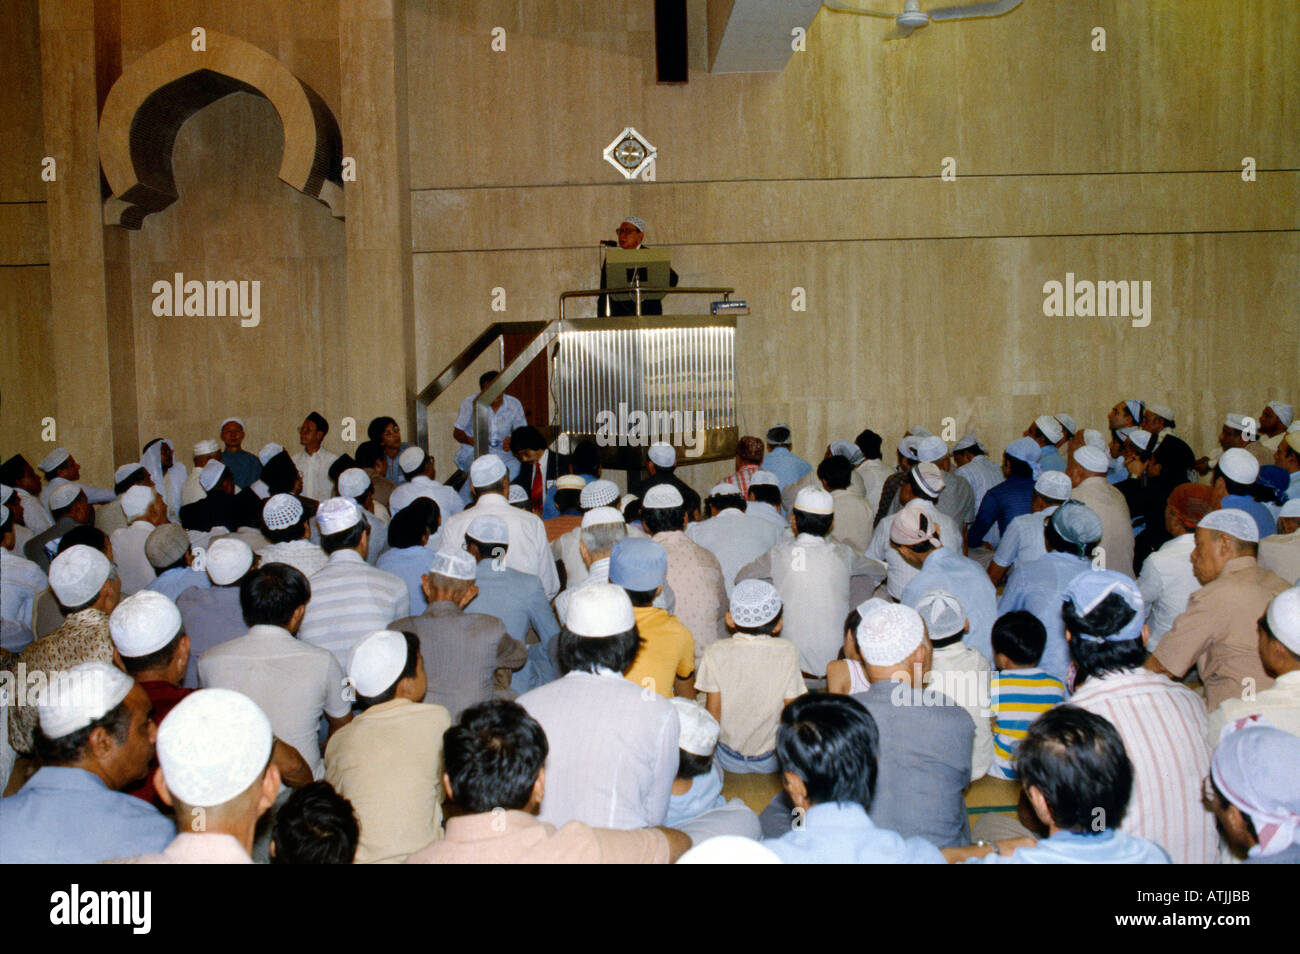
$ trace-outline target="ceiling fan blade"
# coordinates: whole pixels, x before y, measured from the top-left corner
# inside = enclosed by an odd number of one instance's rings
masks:
[[[888,12],[863,8],[846,4],[837,0],[824,0],[824,6],[830,10],[858,15],[864,15],[883,18],[893,19],[898,15],[897,11]]]
[[[990,2],[948,7],[927,11],[932,20],[946,20],[991,17],[999,16],[1013,10],[1021,4],[1024,0],[996,0],[996,2]]]

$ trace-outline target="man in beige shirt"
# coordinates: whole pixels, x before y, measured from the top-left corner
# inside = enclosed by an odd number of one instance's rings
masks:
[[[1273,598],[1288,588],[1282,578],[1257,566],[1258,529],[1252,517],[1243,510],[1216,510],[1204,516],[1195,531],[1196,544],[1191,557],[1195,575],[1203,586],[1188,599],[1187,609],[1179,616],[1145,664],[1147,669],[1179,679],[1196,664],[1206,688],[1207,708],[1212,711],[1227,699],[1244,697],[1272,686],[1272,679],[1264,670],[1258,650],[1257,623]]]
[[[850,478],[854,471],[847,458],[836,455],[825,459],[817,466],[817,474],[822,486],[832,495],[834,511],[831,538],[847,545],[858,554],[863,554],[871,542],[874,528],[874,514],[864,498],[850,489]]]
[[[452,723],[444,706],[423,703],[428,685],[419,640],[414,634],[379,630],[364,637],[352,653],[347,681],[363,711],[331,738],[325,752],[325,779],[354,806],[361,830],[354,863],[399,863],[414,851],[441,837],[442,793],[440,783],[443,735]]]
[[[1216,747],[1225,727],[1236,720],[1253,715],[1261,715],[1275,726],[1291,734],[1300,736],[1300,588],[1293,587],[1273,599],[1259,625],[1258,651],[1263,667],[1274,680],[1272,687],[1261,691],[1247,699],[1229,698],[1210,714],[1207,733],[1210,745]]]
[[[434,841],[407,858],[407,864],[456,864],[475,863],[602,864],[671,863],[692,846],[690,837],[679,831],[662,827],[625,830],[594,828],[576,820],[558,828],[535,817],[545,795],[545,768],[548,746],[543,728],[519,704],[499,699],[466,709],[459,723],[443,736],[445,767],[441,782],[446,796],[467,813],[448,819],[445,839]]]
[[[1278,533],[1263,538],[1260,542],[1258,559],[1260,566],[1275,573],[1293,585],[1300,581],[1300,498],[1290,500],[1282,507],[1277,520]]]
[[[1073,485],[1071,499],[1082,502],[1094,511],[1102,520],[1103,532],[1101,546],[1104,551],[1104,566],[1135,579],[1134,563],[1134,537],[1130,510],[1123,494],[1108,482],[1106,475],[1109,465],[1106,453],[1089,445],[1083,445],[1071,453],[1066,472]]]

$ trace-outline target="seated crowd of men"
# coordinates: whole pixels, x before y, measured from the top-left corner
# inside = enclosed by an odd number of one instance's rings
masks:
[[[70,450],[57,447],[35,466],[15,454],[0,469],[0,862],[623,863],[1297,863],[1300,852],[1300,431],[1290,405],[1272,400],[1258,417],[1227,413],[1213,459],[1193,454],[1168,407],[1120,400],[1102,430],[1080,427],[1068,414],[1042,415],[994,458],[973,433],[953,443],[915,426],[898,440],[892,466],[875,431],[831,442],[815,465],[796,456],[788,426],[738,440],[734,472],[702,495],[683,480],[673,446],[656,442],[626,492],[602,475],[599,448],[585,441],[561,456],[507,399],[493,405],[488,454],[472,456],[472,397],[457,420],[458,472],[448,484],[392,418],[377,418],[350,455],[323,450],[330,424],[314,411],[301,423],[298,454],[272,442],[249,454],[237,417],[193,447],[191,468],[160,438],[115,471],[112,489],[86,483]],[[1018,785],[1018,810],[969,818],[966,794],[985,775]],[[722,793],[727,773],[773,774],[775,795],[760,813]]]

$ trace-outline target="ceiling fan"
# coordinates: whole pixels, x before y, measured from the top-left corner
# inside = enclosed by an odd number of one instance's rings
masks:
[[[989,2],[944,7],[923,12],[920,7],[920,0],[905,0],[904,10],[897,14],[851,6],[838,0],[823,0],[827,8],[840,12],[893,19],[896,23],[895,30],[885,36],[886,40],[905,38],[934,21],[992,17],[1004,14],[1018,7],[1024,0],[996,0]]]

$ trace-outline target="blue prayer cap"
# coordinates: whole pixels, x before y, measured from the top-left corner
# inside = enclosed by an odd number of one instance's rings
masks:
[[[1102,538],[1103,528],[1101,519],[1093,510],[1079,501],[1067,500],[1059,506],[1050,518],[1053,529],[1068,543],[1078,546],[1097,543]]]
[[[666,582],[667,554],[664,547],[650,539],[643,538],[626,538],[616,543],[611,553],[609,572],[609,581],[628,590],[639,592],[653,591]]]
[[[1028,437],[1021,437],[1008,444],[1005,449],[1005,453],[1030,465],[1035,481],[1041,472],[1039,462],[1041,455],[1041,448],[1036,441]]]
[[[1116,571],[1089,569],[1074,577],[1067,586],[1062,598],[1064,602],[1073,603],[1075,614],[1080,617],[1088,616],[1109,594],[1118,594],[1135,613],[1128,624],[1116,633],[1106,635],[1075,633],[1076,638],[1094,642],[1114,642],[1127,641],[1139,638],[1145,622],[1145,606],[1139,590],[1132,579]]]
[[[1260,468],[1257,478],[1255,483],[1264,485],[1273,491],[1274,502],[1281,504],[1289,486],[1290,474],[1281,467],[1274,465],[1267,465]]]

